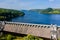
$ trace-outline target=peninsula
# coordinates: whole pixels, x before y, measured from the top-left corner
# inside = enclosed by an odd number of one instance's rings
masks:
[[[32,11],[35,11],[40,13],[49,14],[60,14],[60,9],[48,8],[44,9],[32,9]]]
[[[24,12],[17,10],[12,9],[8,9],[0,8],[0,21],[9,20],[16,17],[20,16],[24,16],[26,14]]]

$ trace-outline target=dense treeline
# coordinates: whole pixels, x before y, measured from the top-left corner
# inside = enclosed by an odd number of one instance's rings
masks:
[[[42,10],[41,13],[45,13],[52,14],[60,14],[60,9],[58,9],[49,8]]]
[[[3,33],[4,34],[0,36],[0,40],[44,40],[41,38],[37,37],[30,35],[30,34],[25,36],[24,34],[23,37],[20,33],[19,37],[17,34],[15,34],[5,33],[7,34]]]
[[[43,13],[49,13],[53,11],[53,9],[52,8],[48,8],[41,11]]]
[[[40,13],[51,14],[60,14],[60,9],[48,8],[46,9],[38,9],[32,10]]]
[[[11,20],[9,19],[14,18],[20,16],[24,16],[24,12],[18,11],[19,10],[8,9],[0,8],[0,20]]]

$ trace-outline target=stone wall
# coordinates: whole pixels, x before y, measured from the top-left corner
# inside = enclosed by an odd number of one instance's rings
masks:
[[[52,33],[51,32],[53,29],[57,31],[57,37],[60,38],[60,27],[58,27],[55,25],[49,25],[37,24],[25,23],[13,22],[5,22],[5,25],[3,21],[3,26],[1,21],[0,25],[0,29],[2,29],[5,31],[17,33],[24,34],[30,34],[36,36],[47,38],[51,38]],[[5,29],[3,29],[3,28],[4,28]]]
[[[46,25],[38,24],[40,25],[35,24],[31,24],[23,23],[10,23],[8,22],[5,24],[4,31],[14,32],[17,33],[26,34],[30,34],[36,36],[48,38],[51,38],[51,32],[50,34],[51,29],[51,25]]]

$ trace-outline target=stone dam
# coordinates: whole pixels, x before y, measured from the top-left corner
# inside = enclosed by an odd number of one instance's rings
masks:
[[[17,22],[4,22],[0,21],[0,32],[1,30],[5,31],[17,33],[24,34],[29,34],[40,37],[49,38],[53,37],[54,38],[60,38],[60,27],[56,25],[51,25],[53,24],[50,25],[38,24],[25,23]]]

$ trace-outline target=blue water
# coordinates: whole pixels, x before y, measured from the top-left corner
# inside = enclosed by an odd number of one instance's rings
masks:
[[[16,22],[22,22],[29,23],[42,24],[55,24],[60,25],[60,15],[58,14],[44,14],[32,11],[23,11],[25,14],[26,15],[22,17],[18,17],[11,20],[13,21]]]

